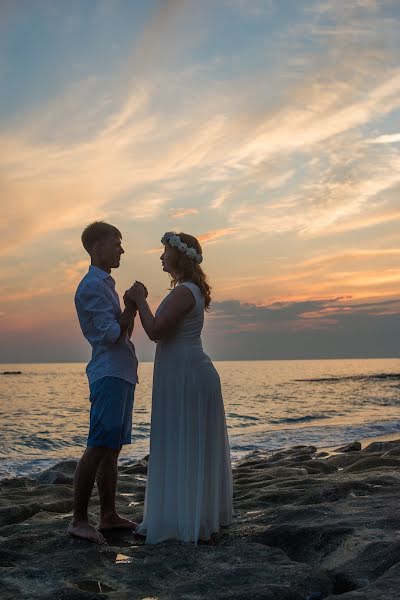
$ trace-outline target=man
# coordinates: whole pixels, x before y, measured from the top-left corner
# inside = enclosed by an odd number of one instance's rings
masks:
[[[92,357],[86,369],[89,382],[91,407],[90,416],[90,426],[86,449],[78,464],[74,479],[74,515],[67,531],[72,535],[101,544],[107,543],[100,531],[117,528],[135,528],[137,524],[118,515],[115,505],[118,457],[123,445],[131,443],[132,414],[135,386],[137,382],[137,360],[134,347],[130,339],[136,314],[136,305],[124,298],[125,308],[122,313],[114,281],[110,274],[112,268],[118,268],[124,251],[121,245],[122,236],[118,229],[104,222],[94,222],[86,227],[82,235],[82,242],[91,259],[89,270],[79,285],[75,297],[76,309],[83,334],[92,346]],[[100,520],[98,530],[88,520],[88,505],[96,479],[100,500]]]

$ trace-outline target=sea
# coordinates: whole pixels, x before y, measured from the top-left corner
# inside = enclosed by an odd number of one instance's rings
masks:
[[[390,359],[228,361],[214,361],[221,379],[233,461],[256,449],[274,450],[303,444],[326,448],[358,440],[400,433],[400,358]],[[30,475],[65,459],[78,459],[84,450],[88,427],[90,403],[84,363],[50,363],[46,364],[0,364],[0,478]],[[122,450],[121,461],[126,463],[148,455],[151,413],[152,363],[141,363],[139,367],[140,383],[136,389],[133,424],[133,443]]]

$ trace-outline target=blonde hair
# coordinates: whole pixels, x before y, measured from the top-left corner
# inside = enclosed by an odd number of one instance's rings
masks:
[[[204,297],[206,310],[208,310],[211,302],[211,287],[208,282],[206,275],[198,262],[190,258],[175,247],[170,246],[174,252],[171,255],[172,267],[179,273],[181,278],[189,280],[196,284],[200,289]],[[193,236],[181,232],[175,235],[179,235],[180,240],[188,246],[194,248],[198,254],[202,255],[202,249],[198,240]],[[174,288],[180,281],[171,275],[171,288]]]

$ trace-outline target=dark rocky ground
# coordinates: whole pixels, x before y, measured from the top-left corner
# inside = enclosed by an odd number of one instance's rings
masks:
[[[0,600],[28,599],[55,600],[91,600],[108,598],[112,600],[160,599],[315,600],[323,599],[364,600],[400,600],[400,440],[387,442],[374,442],[361,451],[357,443],[329,456],[313,447],[298,447],[274,453],[254,452],[238,463],[234,468],[236,518],[233,525],[208,542],[197,546],[172,542],[154,546],[146,546],[129,532],[107,535],[108,546],[98,546],[69,537],[65,532],[72,506],[72,478],[76,462],[64,462],[31,478],[12,479],[0,481]],[[118,500],[121,513],[137,520],[142,513],[146,474],[146,461],[121,467]],[[93,521],[98,519],[98,498],[95,493],[91,506]]]

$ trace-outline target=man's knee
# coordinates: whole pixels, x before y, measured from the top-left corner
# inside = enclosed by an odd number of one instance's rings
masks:
[[[121,446],[117,448],[106,448],[106,451],[104,455],[104,458],[109,459],[114,459],[118,458],[122,448],[122,446]]]
[[[118,457],[122,449],[122,446],[119,447],[115,449],[109,449],[110,456]]]
[[[92,447],[88,446],[85,451],[84,455],[89,458],[93,458],[93,459],[97,458],[101,459],[102,458],[106,455],[109,450],[108,448],[99,446],[94,446]]]

